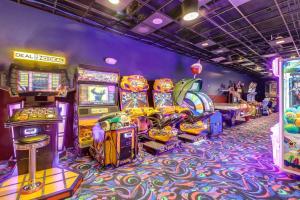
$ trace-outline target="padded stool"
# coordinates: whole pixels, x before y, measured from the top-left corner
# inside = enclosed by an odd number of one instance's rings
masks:
[[[36,174],[36,149],[41,148],[49,144],[50,142],[50,137],[47,135],[36,135],[38,136],[26,137],[18,139],[15,143],[15,149],[18,150],[28,150],[29,152],[29,177],[28,184],[23,187],[21,193],[25,194],[29,194],[37,191],[43,186],[42,182],[36,182],[35,176]]]

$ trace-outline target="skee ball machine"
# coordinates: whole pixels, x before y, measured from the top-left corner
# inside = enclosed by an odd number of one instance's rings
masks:
[[[120,93],[121,105],[121,109],[127,112],[131,115],[134,120],[134,117],[139,130],[143,129],[143,136],[144,136],[151,140],[143,143],[143,148],[148,152],[152,154],[159,154],[175,148],[180,146],[181,142],[176,139],[177,131],[170,126],[151,126],[155,123],[161,123],[161,118],[156,115],[160,112],[149,106],[147,91],[149,87],[147,80],[143,76],[137,75],[133,75],[131,76],[123,76],[121,83],[121,87],[122,89]],[[139,119],[143,118],[145,119],[142,121]],[[149,127],[146,129],[140,127]],[[143,121],[146,124],[142,125]]]
[[[73,125],[75,137],[74,145],[79,155],[84,155],[88,153],[89,148],[93,143],[93,135],[92,131],[93,127],[97,124],[98,120],[101,115],[113,112],[119,111],[118,100],[118,94],[119,72],[118,70],[110,68],[98,67],[83,65],[79,65],[75,74],[75,78],[74,78],[76,90],[76,100],[74,106],[74,125]]]
[[[300,96],[298,84],[300,83],[300,58],[295,59],[284,60],[278,59],[279,72],[280,100],[280,118],[279,125],[280,129],[279,134],[279,158],[274,158],[275,161],[278,160],[278,163],[281,169],[285,171],[293,174],[300,175]]]

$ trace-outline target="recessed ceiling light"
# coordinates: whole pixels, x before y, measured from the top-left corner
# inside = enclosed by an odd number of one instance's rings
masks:
[[[292,59],[297,57],[294,55],[293,55],[289,58],[293,58]]]
[[[276,41],[276,44],[280,44],[285,43],[285,40],[280,40]]]
[[[218,53],[222,53],[224,51],[221,49],[216,51]]]
[[[142,26],[138,27],[138,32],[143,33],[148,33],[150,30],[150,28],[146,26]]]
[[[209,44],[206,42],[201,44],[203,47],[207,47]]]
[[[116,5],[120,3],[120,1],[118,0],[108,0],[111,4],[115,4]]]
[[[152,21],[152,23],[158,25],[163,23],[163,19],[159,18],[154,18]]]
[[[104,58],[105,63],[111,65],[115,65],[117,63],[117,59],[111,57],[108,57]]]
[[[188,13],[183,16],[183,20],[187,21],[191,21],[195,19],[199,16],[199,13],[197,12],[192,12]]]

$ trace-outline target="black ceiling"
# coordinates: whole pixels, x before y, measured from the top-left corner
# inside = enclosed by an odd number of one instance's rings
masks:
[[[200,17],[190,22],[186,22],[182,20],[181,7],[183,0],[120,0],[122,9],[119,9],[109,4],[108,0],[13,0],[19,3],[31,6],[37,8],[100,28],[116,32],[136,39],[152,45],[168,49],[195,58],[212,62],[217,62],[225,66],[262,76],[267,76],[270,72],[268,68],[270,68],[272,58],[276,57],[276,54],[286,58],[299,55],[298,49],[300,45],[300,0],[199,0],[200,7],[199,9]],[[169,22],[165,25],[159,27],[153,24],[149,26],[149,19],[156,14],[160,15]],[[279,39],[276,37],[284,37],[285,43],[275,44]],[[137,30],[141,27],[148,27],[144,33],[139,33]],[[211,44],[203,48],[202,43]]]

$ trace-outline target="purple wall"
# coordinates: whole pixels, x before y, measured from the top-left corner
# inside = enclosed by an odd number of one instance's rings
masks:
[[[116,58],[119,61],[115,67],[120,68],[121,75],[140,74],[144,75],[147,79],[152,80],[163,77],[168,77],[177,80],[192,76],[189,66],[197,60],[159,48],[151,46],[127,37],[97,29],[71,20],[6,0],[1,0],[0,5],[0,67],[7,68],[12,61],[10,57],[13,48],[20,49],[34,49],[46,51],[50,53],[63,52],[67,57],[69,65],[74,66],[81,63],[99,66],[107,66],[102,59],[107,56]],[[204,82],[204,91],[210,94],[216,94],[218,88],[221,83],[228,83],[229,80],[241,80],[247,83],[252,79],[249,76],[228,70],[222,67],[207,63],[203,63],[204,69],[201,75]]]

